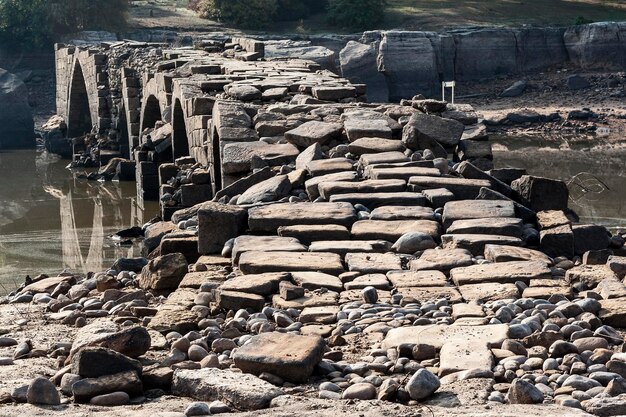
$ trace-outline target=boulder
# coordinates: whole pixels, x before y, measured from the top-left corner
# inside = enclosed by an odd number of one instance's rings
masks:
[[[26,397],[28,403],[38,405],[60,405],[60,396],[54,384],[49,379],[42,377],[37,377],[31,381],[27,388]]]
[[[74,355],[81,349],[88,347],[100,347],[110,349],[121,354],[132,358],[136,358],[147,352],[151,344],[151,338],[149,332],[143,327],[139,326],[121,329],[115,323],[108,321],[100,321],[88,325],[80,329],[76,336],[70,352],[70,356]]]
[[[0,149],[30,148],[35,146],[34,124],[32,110],[28,102],[28,91],[24,83],[16,75],[12,74],[0,67]]]
[[[339,54],[339,59],[342,76],[354,83],[367,84],[367,97],[370,102],[385,102],[389,101],[389,89],[384,75],[378,71],[377,61],[378,53],[376,44],[364,44],[353,41],[349,41]]]
[[[304,148],[308,147],[316,143],[323,144],[330,140],[339,136],[343,128],[342,124],[336,123],[330,123],[315,121],[311,121],[303,124],[292,130],[285,133],[285,139],[295,145]]]
[[[306,382],[311,375],[315,367],[321,360],[324,352],[325,344],[324,340],[318,336],[303,336],[276,332],[274,333],[264,333],[253,337],[235,352],[233,358],[236,366],[244,372],[259,375],[264,372],[269,372],[287,381],[294,382]]]
[[[142,382],[138,375],[135,371],[127,371],[125,372],[103,376],[96,378],[87,378],[79,380],[72,385],[72,390],[74,397],[77,402],[86,402],[96,396],[122,391],[132,396],[143,395],[143,387]]]
[[[447,157],[447,151],[444,155],[432,148],[433,144],[437,143],[444,147],[453,147],[459,144],[464,131],[463,124],[455,120],[443,118],[438,116],[419,113],[415,113],[410,119],[408,124],[404,127],[403,134],[403,141],[408,148],[416,150],[423,149],[431,149],[437,157]]]
[[[96,378],[101,376],[114,374],[129,371],[134,371],[138,374],[141,375],[142,366],[140,362],[125,356],[113,350],[100,347],[87,347],[80,350],[72,356],[71,367],[71,372],[84,378]]]
[[[255,410],[267,408],[273,399],[284,394],[282,390],[255,376],[246,374],[213,368],[205,368],[197,370],[186,370],[180,369],[174,372],[172,384],[172,393],[179,396],[190,397],[202,401],[211,401],[220,400],[240,410]]]
[[[247,225],[247,210],[238,206],[221,204],[213,201],[208,203],[203,203],[198,211],[198,219],[199,223],[198,234],[198,252],[201,254],[212,254],[221,253],[224,245],[229,239],[236,237],[244,231]]]
[[[270,202],[279,200],[289,195],[292,187],[287,175],[281,175],[269,179],[254,185],[244,192],[237,200],[237,205],[250,205],[258,203]]]
[[[511,183],[511,187],[517,194],[522,204],[535,212],[547,210],[566,210],[568,204],[569,192],[567,186],[563,181],[540,177],[525,175]]]
[[[150,261],[142,270],[139,282],[140,288],[167,292],[176,289],[188,271],[188,265],[185,256],[180,253],[173,253],[158,257]]]

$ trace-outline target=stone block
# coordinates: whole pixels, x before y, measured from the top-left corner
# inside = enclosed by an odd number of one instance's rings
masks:
[[[213,254],[221,252],[226,241],[239,235],[245,230],[248,216],[247,210],[238,206],[228,205],[213,202],[209,202],[201,205],[198,211],[199,228],[198,231],[198,252],[201,254]]]

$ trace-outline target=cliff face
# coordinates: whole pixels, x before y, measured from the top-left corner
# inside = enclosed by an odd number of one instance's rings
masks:
[[[378,100],[408,98],[417,93],[434,96],[441,90],[440,82],[446,80],[468,81],[541,69],[554,65],[570,63],[584,69],[626,70],[626,23],[603,22],[566,28],[486,28],[459,30],[443,33],[427,32],[383,31],[365,32],[359,42],[349,42],[340,54],[340,62],[343,76],[354,82],[368,82],[368,94]]]

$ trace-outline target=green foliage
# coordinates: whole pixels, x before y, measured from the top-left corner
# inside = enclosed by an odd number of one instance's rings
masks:
[[[217,20],[243,28],[248,29],[263,29],[269,27],[271,23],[275,20],[278,10],[278,0],[198,0],[189,4],[202,17]]]
[[[360,30],[372,28],[383,20],[386,3],[386,0],[329,0],[328,13],[329,22],[334,25],[351,29]]]
[[[128,0],[0,0],[0,43],[10,47],[17,48],[35,49],[49,46],[53,42],[61,35],[86,30],[99,30],[116,31],[125,28]]]
[[[0,44],[16,47],[40,48],[49,42],[50,38],[49,27],[49,19],[46,0],[0,0]]]
[[[593,20],[588,19],[583,16],[578,16],[575,22],[575,25],[581,25],[593,23]]]

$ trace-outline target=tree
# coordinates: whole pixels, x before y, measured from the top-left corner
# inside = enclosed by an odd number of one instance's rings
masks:
[[[386,3],[386,0],[330,0],[328,8],[328,18],[330,23],[342,27],[358,30],[369,29],[374,27],[383,20]]]
[[[0,0],[0,43],[7,46],[14,47],[40,48],[47,44],[50,40],[50,28],[47,4],[47,0]]]

